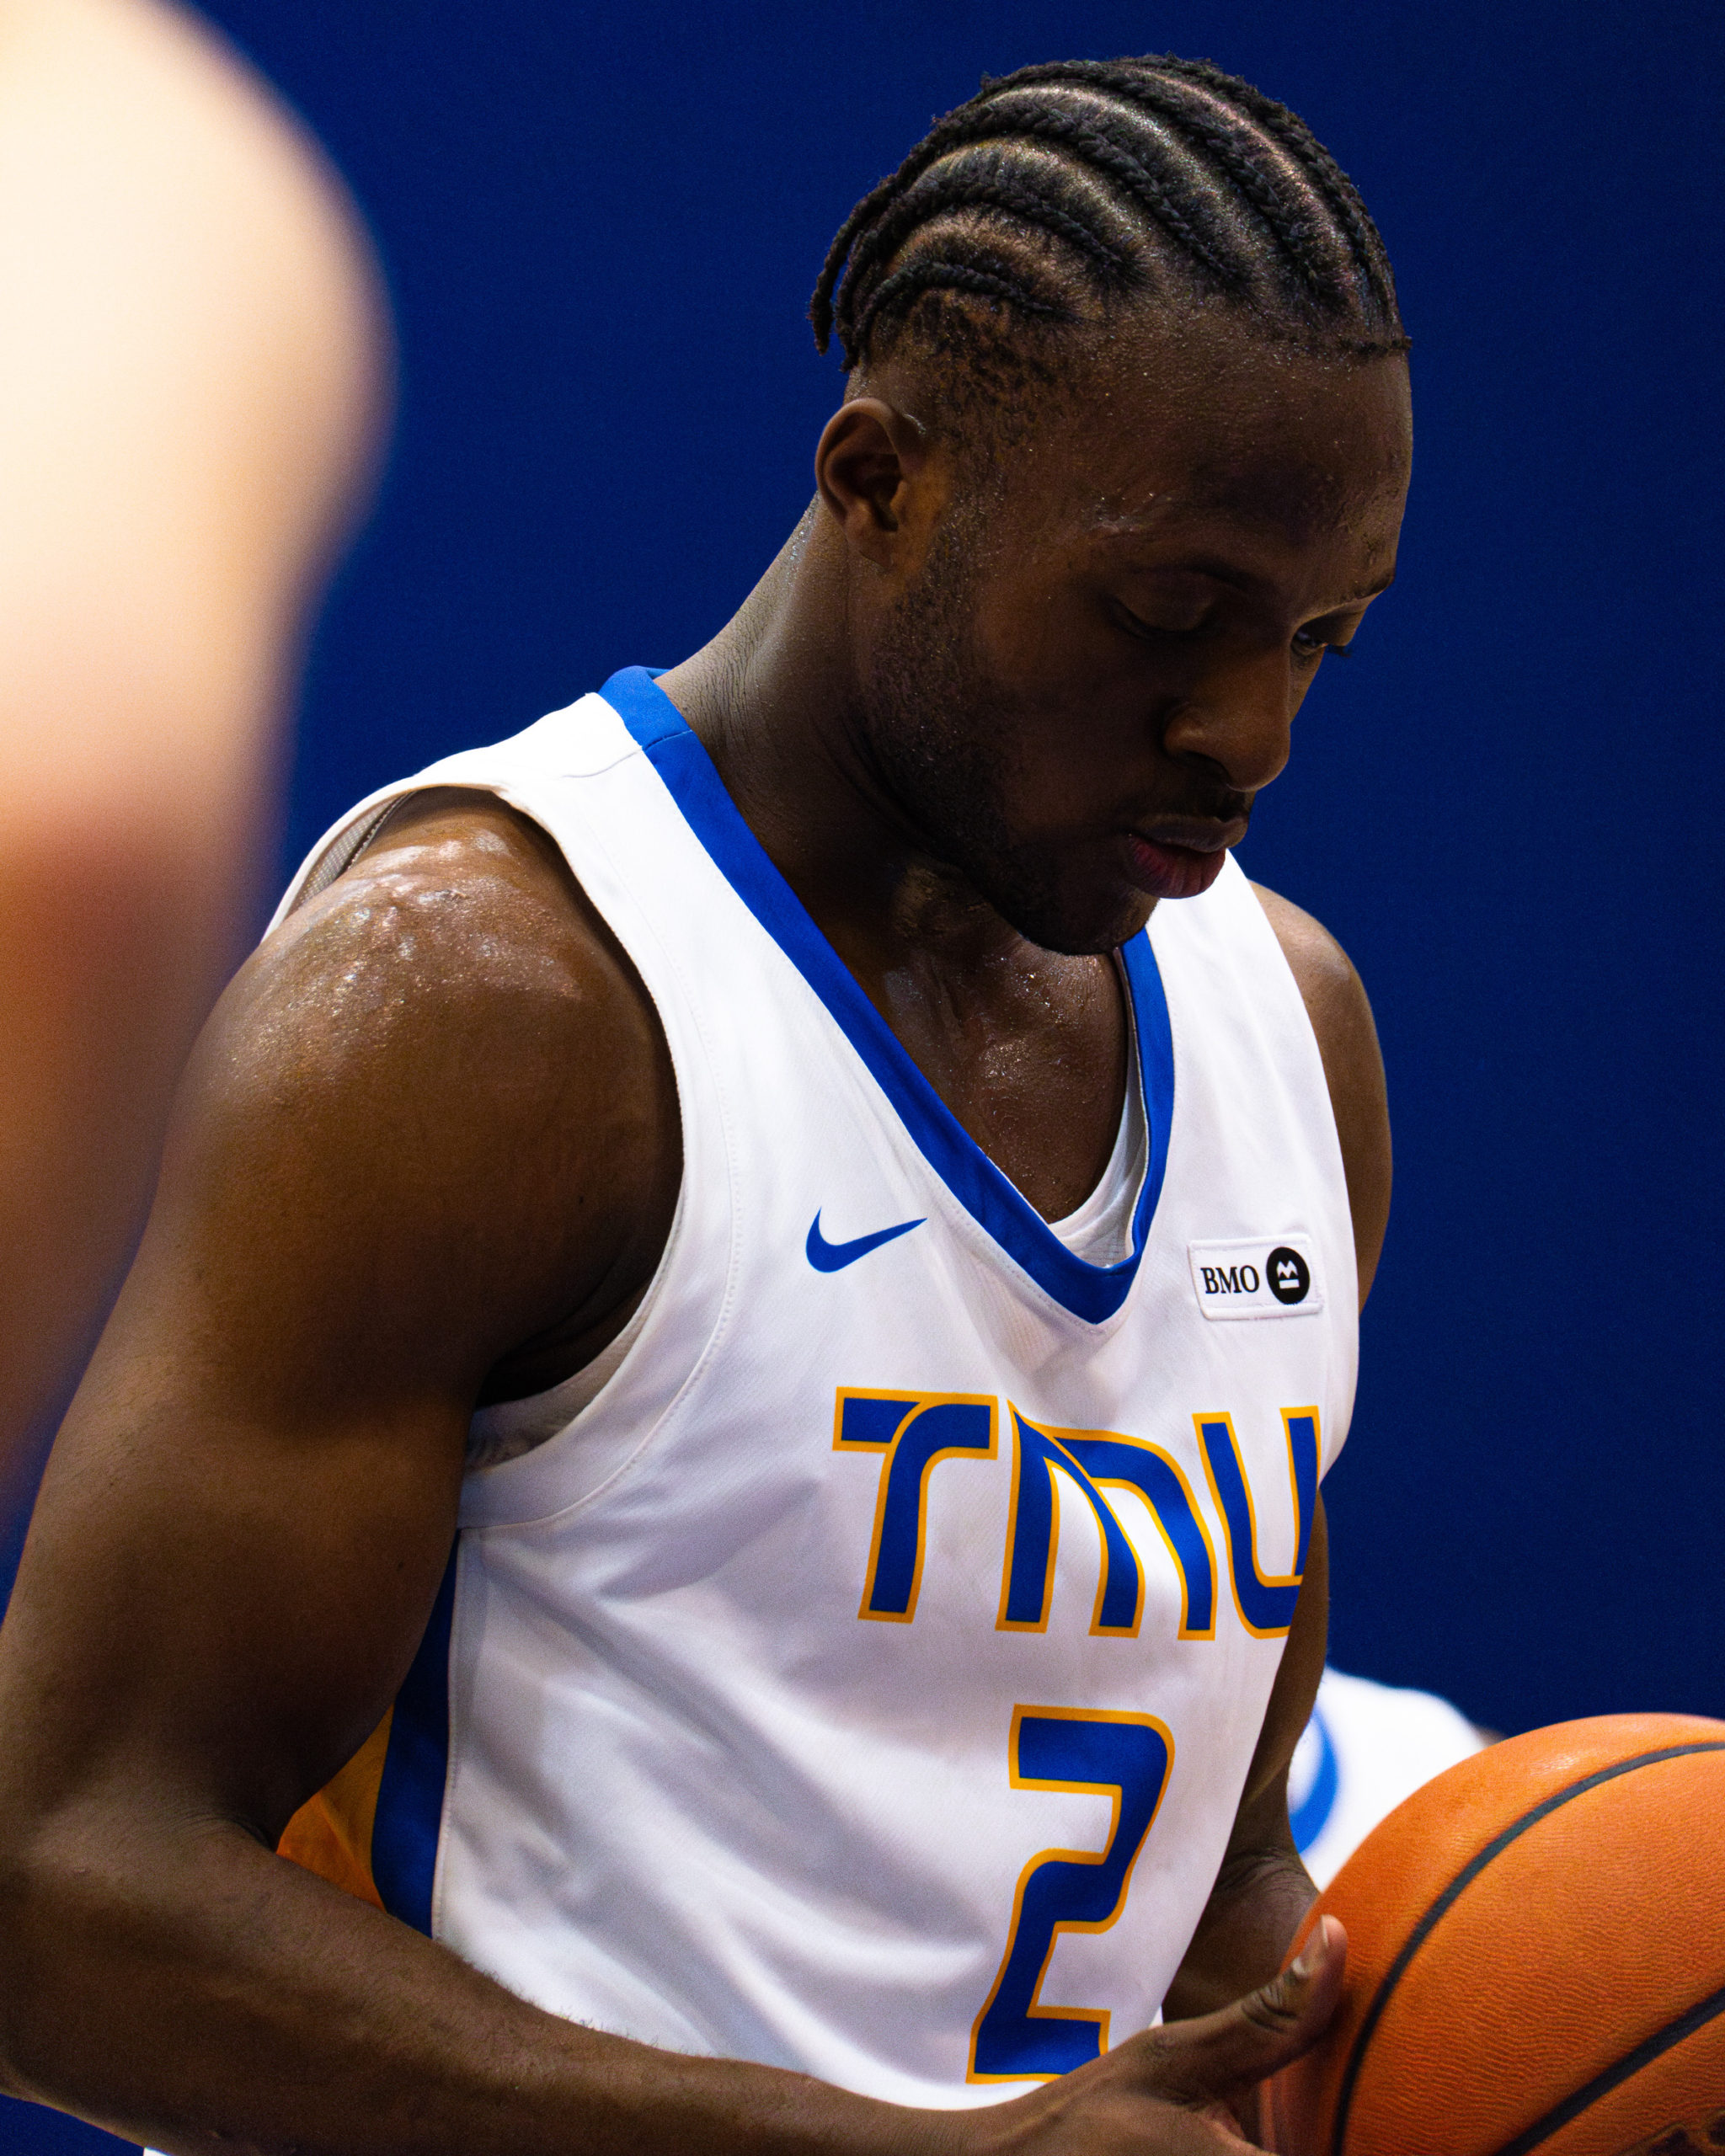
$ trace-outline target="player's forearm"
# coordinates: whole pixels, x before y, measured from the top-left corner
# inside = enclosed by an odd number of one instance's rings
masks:
[[[403,1925],[323,1884],[224,1824],[163,1836],[112,1818],[43,1837],[29,1861],[13,1855],[0,1876],[0,2079],[13,2092],[51,2103],[179,2156],[230,2156],[237,2145],[267,2156],[537,2156],[713,2155],[733,2148],[786,2156],[935,2156],[947,2143],[943,2116],[881,2104],[774,2068],[666,2053],[578,2026],[529,2005]]]
[[[1230,1853],[1164,2005],[1165,2020],[1182,2020],[1211,2012],[1267,1982],[1277,1972],[1316,1892],[1292,1844]]]

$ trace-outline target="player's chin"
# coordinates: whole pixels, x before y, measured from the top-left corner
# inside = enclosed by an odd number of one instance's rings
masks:
[[[1023,884],[1010,894],[995,896],[994,904],[1018,932],[1039,947],[1065,955],[1097,955],[1119,949],[1144,927],[1157,901],[1143,892],[1114,880],[1069,876]]]

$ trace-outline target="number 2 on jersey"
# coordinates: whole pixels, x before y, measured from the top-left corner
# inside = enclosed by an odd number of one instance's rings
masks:
[[[1033,1857],[1020,1876],[1006,1948],[995,1984],[973,2028],[968,2078],[971,2082],[1055,2078],[1096,2058],[1108,2047],[1108,2010],[1043,2005],[1038,1994],[1061,1931],[1101,1932],[1114,1924],[1124,1905],[1133,1867],[1158,1810],[1172,1764],[1174,1742],[1166,1726],[1151,1716],[1097,1710],[1019,1705],[1014,1710],[1008,1745],[1012,1786],[1028,1790],[1100,1792],[1113,1799],[1112,1825],[1100,1851],[1054,1848]]]

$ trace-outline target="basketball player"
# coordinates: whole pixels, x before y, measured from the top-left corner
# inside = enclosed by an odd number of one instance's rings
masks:
[[[173,1087],[190,1043],[228,969],[254,882],[302,622],[367,469],[378,416],[382,315],[368,250],[338,181],[268,93],[194,21],[151,0],[0,0],[0,1484],[28,1429],[67,1382],[142,1217]]]
[[[1259,2079],[1313,2041],[1338,1994],[1340,1937],[1275,1976],[1311,1890],[1290,1838],[1284,1779],[1322,1664],[1325,1564],[1318,1479],[1342,1441],[1390,1180],[1381,1067],[1364,993],[1322,928],[1246,882],[1230,857],[1326,651],[1346,648],[1392,570],[1410,456],[1404,341],[1381,246],[1349,183],[1290,114],[1209,66],[1152,60],[1028,69],[952,114],[846,224],[815,291],[815,330],[843,344],[849,390],[815,451],[816,500],[737,616],[704,651],[660,678],[638,667],[504,745],[460,755],[360,806],[317,851],[195,1054],[147,1241],[50,1465],[0,1670],[0,2018],[10,2084],[177,2152],[1155,2152],[1237,2149]]]

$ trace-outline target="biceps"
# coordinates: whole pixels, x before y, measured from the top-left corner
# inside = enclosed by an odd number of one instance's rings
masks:
[[[342,1428],[270,1428],[227,1420],[206,1401],[163,1390],[149,1400],[98,1365],[75,1403],[44,1482],[0,1657],[0,1713],[11,1730],[29,1732],[27,1769],[40,1803],[67,1800],[109,1782],[237,1819],[272,1843],[292,1812],[361,1745],[387,1708],[422,1636],[453,1540],[461,1455],[459,1414],[411,1406]]]

